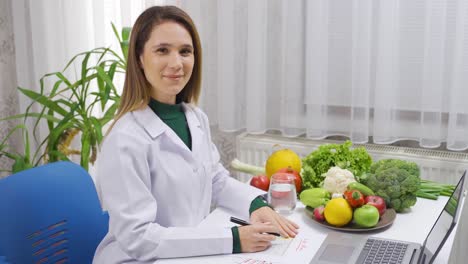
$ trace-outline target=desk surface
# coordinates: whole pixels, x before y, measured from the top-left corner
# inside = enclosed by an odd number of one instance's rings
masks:
[[[384,230],[366,233],[358,233],[355,235],[380,237],[384,238],[414,242],[422,244],[446,202],[448,197],[440,197],[436,201],[418,198],[416,205],[407,212],[398,214],[392,226]],[[331,230],[316,223],[306,215],[304,205],[298,201],[298,205],[293,214],[287,217],[299,224],[301,229],[307,232],[307,235],[316,238],[314,243],[321,244],[327,233]],[[229,226],[233,225],[229,222],[230,212],[223,208],[217,208],[199,225],[204,226]],[[453,244],[454,238],[458,225],[457,225],[442,249],[434,263],[438,263],[442,264],[448,263],[451,249]],[[191,259],[193,259],[193,263],[200,263],[200,258],[185,258],[182,263],[192,263]],[[177,263],[179,262],[167,260],[167,263]],[[161,262],[157,260],[157,263],[166,263],[166,260]]]

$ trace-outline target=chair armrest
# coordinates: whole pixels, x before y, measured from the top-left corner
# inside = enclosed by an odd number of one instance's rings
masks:
[[[9,264],[9,262],[7,262],[5,257],[4,256],[0,256],[0,264]]]

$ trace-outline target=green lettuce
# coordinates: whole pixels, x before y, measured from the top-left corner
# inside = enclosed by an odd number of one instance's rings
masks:
[[[353,173],[357,181],[360,181],[361,177],[364,177],[369,170],[372,163],[372,159],[364,147],[360,147],[352,149],[352,142],[348,140],[342,144],[326,144],[322,145],[316,150],[312,152],[302,160],[302,169],[301,173],[304,189],[319,187],[322,185],[326,172],[332,167],[337,166],[343,169],[347,169]]]

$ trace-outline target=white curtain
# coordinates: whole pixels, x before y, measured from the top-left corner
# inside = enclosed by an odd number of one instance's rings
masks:
[[[235,0],[227,1],[205,0],[157,1],[139,0],[41,0],[12,0],[16,54],[17,78],[19,86],[38,89],[40,77],[49,72],[60,70],[73,55],[100,46],[118,47],[110,25],[111,21],[119,28],[132,25],[136,18],[146,7],[157,4],[174,4],[182,7],[194,18],[200,32],[204,54],[202,106],[214,124],[224,131],[237,131],[243,129],[256,134],[271,129],[281,130],[285,136],[305,135],[311,138],[322,138],[332,135],[343,135],[358,143],[367,142],[370,136],[378,143],[386,144],[402,139],[418,140],[423,147],[437,147],[444,141],[451,150],[465,150],[468,146],[468,0],[349,0],[288,0]],[[25,97],[19,97],[22,112],[29,102]]]
[[[464,150],[468,148],[468,0],[309,0],[259,0],[253,1],[243,0],[225,1],[205,0],[197,1],[183,0],[180,5],[193,16],[200,31],[204,50],[204,92],[202,104],[214,124],[224,131],[246,130],[253,133],[262,133],[269,129],[280,130],[286,136],[306,135],[311,138],[321,139],[331,135],[343,135],[358,143],[367,142],[370,135],[376,143],[386,144],[405,139],[418,140],[422,147],[437,147],[444,141],[450,150]]]

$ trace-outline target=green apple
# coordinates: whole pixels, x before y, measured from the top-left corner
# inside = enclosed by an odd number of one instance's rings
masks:
[[[364,227],[373,227],[378,224],[379,218],[379,213],[378,209],[374,206],[370,205],[364,205],[354,210],[353,219],[354,217],[354,222],[358,225]]]

